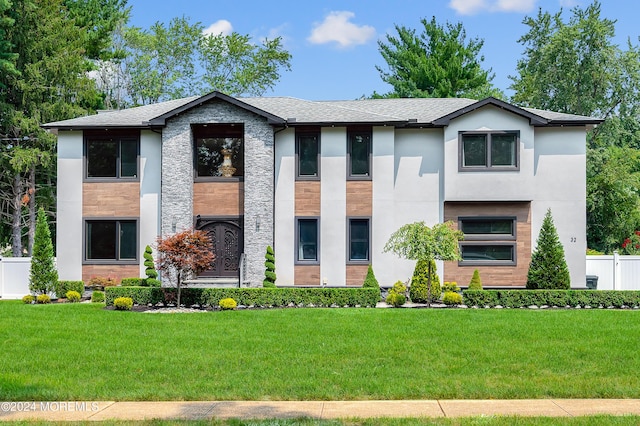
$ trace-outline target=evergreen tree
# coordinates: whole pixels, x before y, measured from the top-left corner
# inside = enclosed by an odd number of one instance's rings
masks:
[[[40,208],[37,215],[33,253],[31,263],[29,289],[36,294],[46,294],[53,291],[58,281],[58,274],[54,264],[54,255],[50,232],[46,215],[43,208]],[[65,295],[58,295],[59,298]]]
[[[375,276],[371,265],[369,265],[368,268],[367,274],[363,283],[362,287],[365,288],[375,288],[380,289],[379,284]]]
[[[469,290],[482,290],[482,284],[478,269],[475,269],[471,280],[468,287]]]
[[[548,209],[543,222],[537,242],[537,246],[532,255],[527,277],[527,282],[526,287],[529,289],[570,289],[570,276],[566,261],[563,247],[559,239],[552,217],[551,210]]]
[[[276,277],[275,270],[275,254],[273,248],[269,245],[266,250],[265,259],[265,278],[263,281],[263,287],[275,288]]]
[[[144,266],[146,267],[145,271],[146,277],[154,279],[158,277],[158,273],[155,269],[155,266],[152,254],[152,248],[148,245],[147,245],[143,254],[144,262]]]
[[[419,260],[416,265],[411,282],[409,296],[412,302],[417,303],[430,303],[438,299],[441,293],[441,288],[439,278],[436,272],[436,265],[434,260]]]

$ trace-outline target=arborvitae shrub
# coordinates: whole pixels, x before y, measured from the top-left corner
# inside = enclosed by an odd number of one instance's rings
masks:
[[[276,287],[275,282],[276,282],[275,263],[275,254],[273,249],[271,246],[267,246],[265,257],[265,278],[263,281],[263,287],[268,287],[272,288]]]
[[[114,300],[113,304],[116,310],[131,310],[133,305],[133,301],[132,298],[128,297],[119,297]]]
[[[379,285],[372,268],[372,267],[371,263],[368,267],[367,274],[363,283],[362,287],[365,288],[380,288]]]
[[[387,304],[388,304],[394,307],[398,307],[404,305],[406,302],[406,287],[401,281],[397,281],[389,292],[385,300]]]
[[[436,272],[436,264],[434,260],[430,260],[431,266],[431,286],[430,297],[429,299],[428,282],[428,269],[429,261],[423,260],[419,260],[416,265],[411,282],[410,292],[409,296],[412,302],[417,303],[429,303],[439,299],[441,292],[441,288],[439,278]]]
[[[527,277],[526,289],[570,289],[570,274],[567,266],[563,247],[560,241],[549,209],[545,215],[535,249],[532,255]]]
[[[146,267],[145,272],[147,278],[157,279],[158,273],[155,268],[154,260],[152,254],[152,248],[148,245],[147,245],[143,254],[144,262],[144,266]]]
[[[457,305],[463,304],[462,303],[462,297],[459,293],[450,291],[446,291],[444,294],[443,299],[443,303],[448,306]]]
[[[38,211],[34,238],[29,281],[29,289],[36,294],[46,294],[54,291],[58,281],[58,273],[54,264],[54,255],[52,242],[46,214],[41,207]]]
[[[471,280],[468,287],[469,290],[482,290],[482,284],[478,269],[475,269]]]

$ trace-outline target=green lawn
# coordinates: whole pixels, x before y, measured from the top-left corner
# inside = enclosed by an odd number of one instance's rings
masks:
[[[103,310],[101,305],[77,304],[53,305],[27,305],[5,300],[0,303],[0,394],[2,400],[280,400],[538,398],[640,398],[640,310],[558,310],[328,309],[286,309],[215,312],[191,314],[149,314]]]

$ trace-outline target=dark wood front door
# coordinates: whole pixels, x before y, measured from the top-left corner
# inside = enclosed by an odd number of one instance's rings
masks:
[[[227,220],[229,219],[221,220],[209,219],[211,220],[199,220],[196,225],[196,228],[206,231],[209,235],[212,241],[212,251],[215,255],[215,260],[213,261],[210,269],[200,274],[199,277],[238,277],[239,269],[240,256],[242,252],[242,232],[239,219]]]

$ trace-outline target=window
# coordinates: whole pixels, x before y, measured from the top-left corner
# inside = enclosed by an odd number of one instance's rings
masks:
[[[485,132],[481,133],[473,132],[464,132],[460,134],[459,142],[460,162],[460,170],[466,171],[473,170],[518,170],[519,166],[518,157],[519,136],[518,132]]]
[[[364,130],[348,130],[348,177],[351,179],[356,179],[371,180],[371,136],[372,134],[370,129]]]
[[[194,144],[194,166],[196,179],[205,180],[215,180],[219,178],[226,179],[232,177],[242,177],[244,173],[244,129],[242,124],[200,124],[193,126]]]
[[[370,233],[369,218],[350,218],[348,222],[348,261],[357,263],[362,262],[369,263],[370,257]]]
[[[297,130],[296,132],[297,178],[303,180],[315,180],[319,179],[319,155],[320,151],[319,132],[311,130]]]
[[[459,228],[464,234],[464,239],[460,244],[461,260],[460,265],[480,265],[484,264],[499,265],[516,265],[516,217],[458,217]]]
[[[87,220],[85,229],[86,241],[86,260],[91,261],[102,261],[106,260],[111,261],[137,261],[137,220]]]
[[[296,232],[297,236],[297,254],[296,261],[302,263],[316,263],[319,261],[319,257],[318,248],[319,250],[318,224],[319,220],[316,218],[299,218],[297,221],[297,228]]]
[[[117,136],[109,134],[105,133],[88,133],[85,142],[85,157],[86,163],[85,167],[87,179],[138,179],[138,164],[139,140],[137,136]]]

